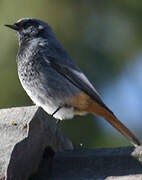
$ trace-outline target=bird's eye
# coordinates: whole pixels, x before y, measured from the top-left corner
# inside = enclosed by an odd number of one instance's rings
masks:
[[[16,25],[18,28],[19,26],[19,24],[17,23],[13,24]]]
[[[25,29],[29,27],[30,25],[31,27],[31,23],[29,22],[25,23],[23,26]]]

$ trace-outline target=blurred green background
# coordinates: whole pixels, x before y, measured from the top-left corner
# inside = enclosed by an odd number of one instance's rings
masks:
[[[41,19],[48,22],[53,28],[58,38],[71,55],[75,61],[95,86],[101,95],[104,101],[123,122],[140,138],[142,138],[141,132],[142,126],[141,118],[142,116],[142,71],[141,69],[142,65],[141,61],[142,55],[142,1],[135,0],[103,0],[99,1],[95,0],[61,0],[43,0],[39,1],[31,0],[26,0],[22,1],[16,0],[11,1],[7,0],[1,0],[0,3],[0,83],[0,108],[5,108],[9,107],[31,105],[33,104],[20,85],[17,74],[16,61],[16,56],[18,45],[16,34],[2,25],[15,23],[19,19],[25,17],[33,17]],[[123,137],[106,122],[102,118],[94,117],[91,115],[80,117],[76,117],[72,120],[65,121],[61,122],[61,126],[64,132],[69,136],[76,148],[114,147],[117,146],[129,145],[128,141]]]

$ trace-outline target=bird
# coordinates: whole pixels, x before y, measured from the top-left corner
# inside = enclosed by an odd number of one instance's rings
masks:
[[[4,25],[16,31],[18,37],[19,47],[16,60],[17,58],[18,75],[21,83],[24,89],[33,102],[55,118],[61,120],[68,119],[72,119],[76,115],[84,115],[88,113],[102,117],[115,128],[124,136],[129,140],[132,145],[137,146],[141,145],[141,143],[137,137],[126,127],[104,103],[101,98],[97,91],[91,83],[86,76],[75,63],[70,55],[67,51],[61,44],[57,38],[51,27],[48,23],[38,19],[34,18],[22,18],[15,23],[11,25]]]

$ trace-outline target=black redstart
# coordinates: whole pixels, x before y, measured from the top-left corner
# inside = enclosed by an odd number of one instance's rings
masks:
[[[108,107],[104,104],[99,95],[87,78],[82,72],[76,65],[69,54],[60,43],[56,38],[51,28],[47,23],[37,19],[33,18],[23,18],[16,23],[12,25],[5,25],[8,27],[15,30],[18,35],[19,44],[19,48],[17,56],[18,72],[19,78],[23,87],[29,96],[36,105],[42,107],[48,114],[52,114],[56,118],[61,120],[64,119],[68,119],[73,118],[74,115],[83,115],[87,113],[90,113],[101,116],[106,120],[122,134],[135,146],[141,144],[137,138],[126,126],[122,124]]]

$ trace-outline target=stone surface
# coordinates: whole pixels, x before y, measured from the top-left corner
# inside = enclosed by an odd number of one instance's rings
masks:
[[[110,176],[114,176],[113,178],[114,180],[120,176],[119,179],[123,178],[130,177],[132,177],[128,175],[132,175],[133,179],[135,176],[133,175],[136,175],[137,179],[142,180],[142,165],[133,155],[136,150],[137,152],[137,157],[141,157],[142,149],[142,147],[135,148],[131,147],[125,147],[120,148],[113,148],[90,150],[84,150],[80,151],[80,150],[69,151],[62,153],[58,153],[58,154],[55,159],[55,162],[53,168],[53,174],[51,179],[60,180],[66,180],[64,179],[73,180],[92,180],[96,179],[98,180],[109,179]]]
[[[58,180],[101,180],[105,179],[110,180],[142,180],[142,147],[137,147],[107,148],[91,150],[73,150],[72,144],[68,138],[62,133],[60,129],[56,124],[52,117],[48,116],[42,109],[41,109],[34,106],[30,107],[25,107],[6,109],[0,110],[0,176],[0,180],[4,180],[4,175],[7,168],[7,180],[45,180],[49,179]],[[29,123],[29,127],[26,127],[25,123]],[[54,151],[57,152],[55,156]]]
[[[142,147],[138,147],[138,149],[133,147],[124,147],[120,148],[113,148],[89,150],[78,150],[68,151],[62,152],[57,154],[54,160],[52,172],[50,179],[55,180],[105,180],[103,179],[112,180],[136,180],[142,180],[142,165],[133,155],[134,152],[137,151],[137,157],[141,157]],[[46,158],[44,158],[43,162],[39,171],[36,175],[32,176],[30,180],[45,180],[47,179],[46,172]]]
[[[55,151],[61,151],[69,149],[73,149],[72,143],[60,130],[57,126],[54,120],[41,109],[34,106],[30,106],[32,107],[27,107],[13,108],[0,110],[0,168],[0,177],[4,176],[7,168],[7,180],[22,180],[26,179],[29,175],[37,170],[43,154],[46,147],[50,146]],[[30,124],[27,126],[26,128],[26,124]]]
[[[130,175],[126,176],[122,176],[116,177],[114,176],[106,178],[106,180],[142,180],[142,175]]]

